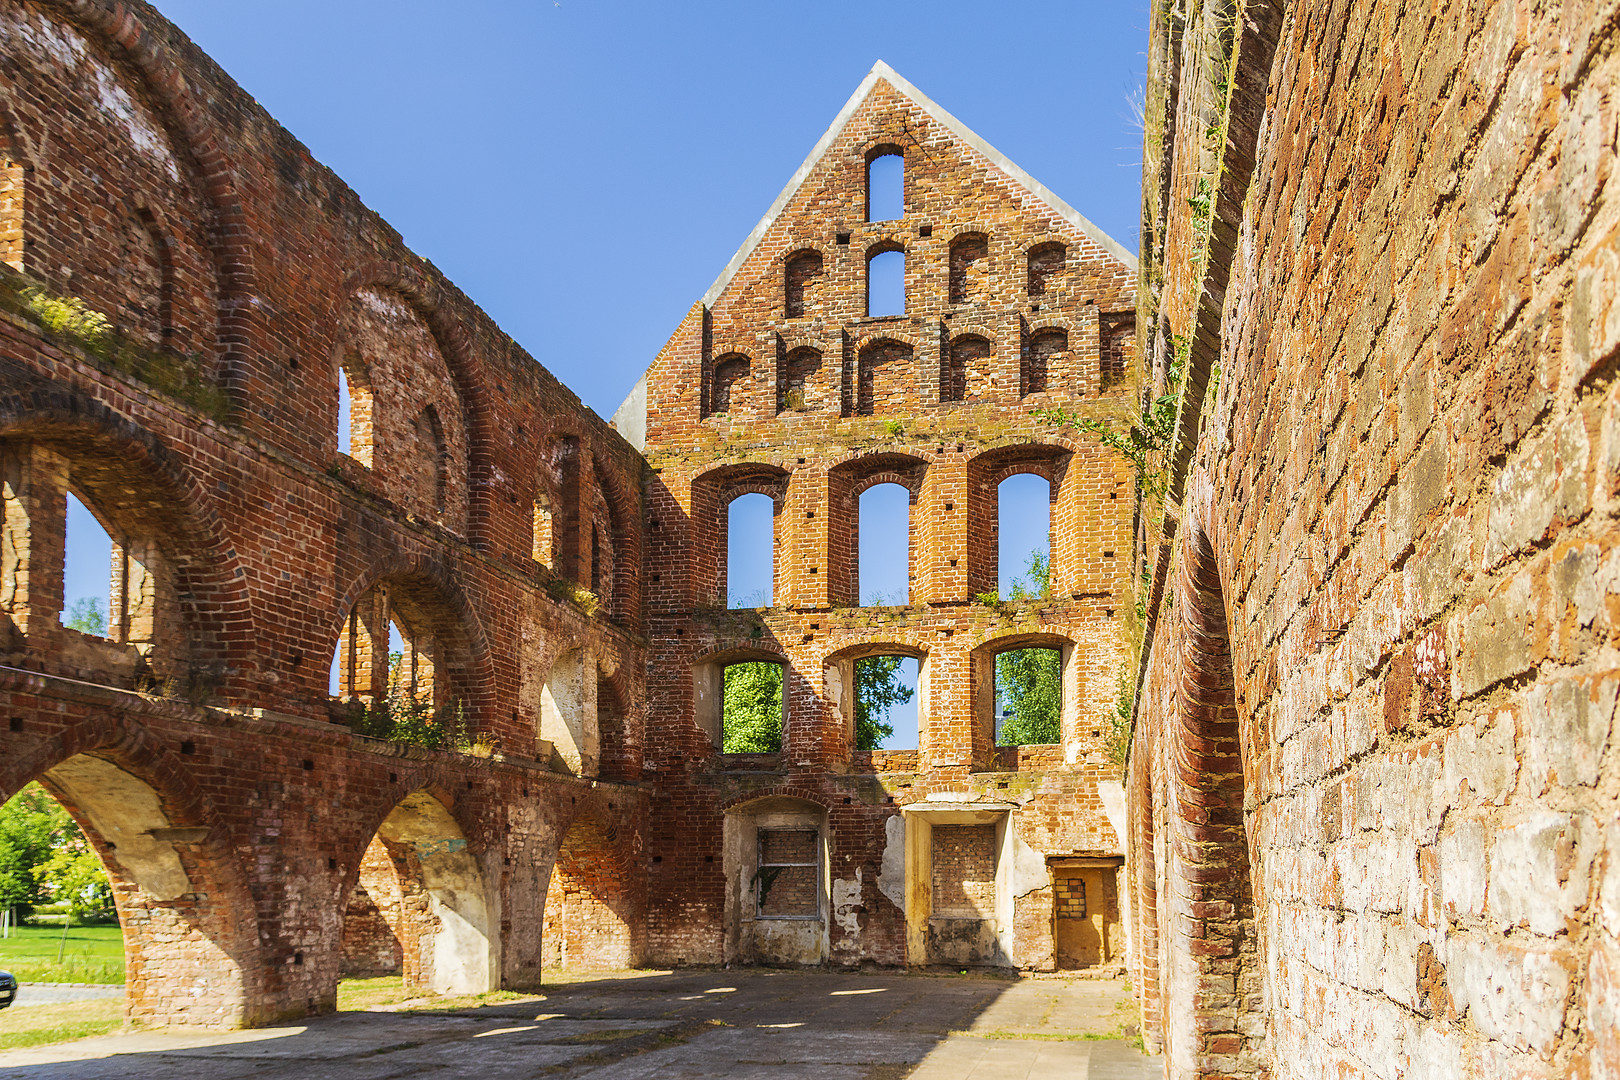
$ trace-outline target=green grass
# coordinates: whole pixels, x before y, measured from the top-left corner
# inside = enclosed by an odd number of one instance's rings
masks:
[[[435,1011],[464,1009],[534,998],[531,994],[499,990],[479,994],[440,996],[429,990],[405,987],[401,976],[385,976],[372,978],[341,980],[338,988],[337,1011],[366,1011],[383,1008],[393,1011]]]
[[[0,1013],[0,1050],[39,1046],[102,1035],[118,1030],[123,1024],[123,1001],[118,999],[101,999],[89,1001],[9,1008]]]
[[[11,937],[0,938],[0,969],[9,970],[22,982],[74,982],[108,984],[122,984],[125,977],[123,934],[119,925],[72,927],[67,931],[65,948],[62,947],[63,930],[59,927],[16,927]],[[59,947],[63,956],[62,964],[57,963]]]

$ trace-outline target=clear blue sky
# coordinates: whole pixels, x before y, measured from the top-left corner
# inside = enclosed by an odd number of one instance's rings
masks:
[[[157,6],[393,226],[600,415],[609,416],[692,303],[705,291],[877,58],[885,61],[1122,243],[1136,248],[1141,142],[1129,102],[1144,81],[1147,4],[1080,2],[827,2],[811,5],[763,2],[655,3],[648,0],[464,0],[456,5],[404,0],[156,0]]]

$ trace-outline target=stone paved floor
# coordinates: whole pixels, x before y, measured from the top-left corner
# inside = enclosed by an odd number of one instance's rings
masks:
[[[303,1025],[221,1034],[126,1033],[49,1048],[0,1052],[0,1077],[62,1080],[236,1080],[240,1078],[371,1080],[411,1077],[481,1080],[545,1076],[571,1080],[753,1080],[758,1077],[815,1080],[1145,1080],[1162,1076],[1162,1065],[1121,1041],[1076,1039],[1076,1035],[1117,1031],[1122,985],[1107,981],[1020,980],[902,975],[708,971],[596,978],[550,988],[534,999],[450,1012],[353,1012],[324,1017]]]

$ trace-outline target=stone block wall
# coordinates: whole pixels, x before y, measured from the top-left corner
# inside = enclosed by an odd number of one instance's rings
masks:
[[[1142,324],[1154,387],[1180,403],[1164,513],[1147,513],[1138,551],[1154,581],[1128,785],[1135,974],[1150,1042],[1167,1050],[1169,1076],[1619,1077],[1620,771],[1615,755],[1616,603],[1609,554],[1618,539],[1615,275],[1620,239],[1614,175],[1620,114],[1613,6],[1495,2],[1433,7],[1377,0],[1366,4],[1155,4],[1150,83]]]

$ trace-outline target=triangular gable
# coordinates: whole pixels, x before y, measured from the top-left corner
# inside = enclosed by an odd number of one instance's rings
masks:
[[[1086,236],[1096,242],[1134,272],[1138,269],[1137,257],[922,92],[883,61],[876,62],[800,166],[702,298],[704,306],[712,306],[757,247],[879,81],[884,81],[922,108],[937,123],[949,130]]]

